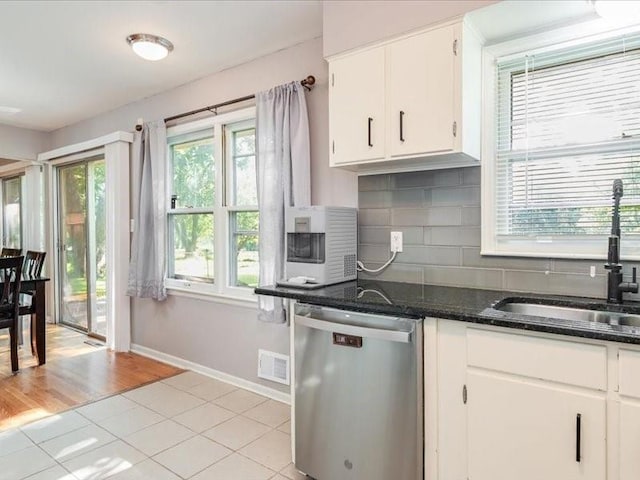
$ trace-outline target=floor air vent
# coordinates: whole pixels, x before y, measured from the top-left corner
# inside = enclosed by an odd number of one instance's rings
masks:
[[[258,377],[272,381],[288,385],[290,384],[289,365],[289,356],[284,355],[264,350],[259,349],[258,362]]]

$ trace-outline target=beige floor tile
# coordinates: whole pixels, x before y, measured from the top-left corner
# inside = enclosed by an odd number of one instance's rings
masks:
[[[279,474],[274,475],[276,476],[270,477],[272,478],[268,480],[288,480],[287,478]]]
[[[173,472],[179,475],[183,478],[188,478],[234,452],[227,448],[207,438],[200,436],[195,436],[177,445],[154,456],[153,459]]]
[[[187,371],[187,372],[170,377],[166,379],[162,380],[162,382],[175,388],[186,391],[193,387],[194,387],[203,383],[210,378],[192,371]]]
[[[274,400],[268,400],[256,406],[243,413],[245,416],[275,428],[287,421],[290,417],[290,411],[291,407],[288,405]]]
[[[125,441],[137,449],[149,456],[153,456],[162,451],[174,446],[183,441],[195,435],[194,432],[179,424],[170,420],[167,420],[160,423],[156,424],[134,433],[124,438]]]
[[[151,403],[159,399],[173,394],[178,390],[162,382],[156,382],[151,384],[125,392],[122,395],[144,406],[148,406]]]
[[[95,422],[97,422],[121,414],[126,411],[134,408],[138,406],[138,404],[131,400],[121,395],[116,395],[106,399],[92,403],[83,407],[76,409],[76,411],[85,417]]]
[[[294,480],[305,480],[309,477],[300,473],[295,467],[293,463],[291,463],[279,472],[280,474],[289,479]]]
[[[181,480],[180,477],[149,458],[113,476],[109,477],[109,480]]]
[[[17,429],[13,429],[0,433],[0,457],[7,455],[20,450],[34,446],[34,443],[21,431]]]
[[[270,429],[265,425],[250,419],[241,416],[237,416],[225,422],[220,424],[213,428],[204,432],[205,436],[234,450],[236,450],[266,434]]]
[[[8,480],[21,479],[55,466],[56,462],[48,455],[37,446],[34,446],[17,451],[2,457],[0,460],[1,469],[0,470],[0,477]]]
[[[79,480],[96,480],[105,478],[125,471],[131,468],[132,466],[145,460],[145,455],[131,446],[120,440],[111,443],[63,463],[63,466],[69,471]]]
[[[239,450],[240,453],[255,461],[276,471],[280,471],[291,462],[291,436],[275,430],[273,430]]]
[[[178,415],[171,419],[183,425],[196,432],[200,433],[234,417],[235,413],[211,403],[206,403],[193,409]]]
[[[34,442],[40,443],[72,431],[87,425],[90,423],[86,418],[74,411],[69,411],[64,413],[51,416],[25,426],[20,429]]]
[[[251,460],[236,453],[234,453],[194,476],[191,480],[266,480],[271,478],[275,472]]]
[[[172,417],[205,403],[205,400],[202,399],[180,390],[171,387],[173,391],[148,403],[145,406],[150,409],[155,411],[168,418]]]
[[[60,465],[55,466],[43,471],[28,477],[24,480],[77,480],[76,478]]]
[[[292,432],[292,425],[290,420],[289,420],[278,427],[277,430],[287,434],[291,434]]]
[[[187,390],[189,393],[205,400],[210,401],[227,394],[238,389],[236,386],[214,379],[208,378],[205,382]]]
[[[58,462],[63,462],[72,458],[78,456],[116,440],[116,438],[105,430],[92,424],[57,437],[42,443],[40,447]]]
[[[142,406],[138,406],[135,408],[124,412],[119,415],[103,420],[98,424],[111,433],[121,438],[165,420],[163,416],[154,411]]]
[[[216,399],[212,402],[222,407],[237,413],[242,413],[268,400],[267,398],[246,390],[239,389]]]

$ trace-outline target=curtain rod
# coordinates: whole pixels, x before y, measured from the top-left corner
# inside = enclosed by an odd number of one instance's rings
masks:
[[[165,123],[189,116],[209,111],[210,112],[215,113],[215,109],[249,100],[255,98],[255,94],[238,98],[217,104],[201,108],[165,118],[164,121]],[[314,85],[316,80],[314,76],[310,75],[301,81],[302,85],[309,90]],[[136,130],[141,130],[142,126],[140,125],[136,125]]]

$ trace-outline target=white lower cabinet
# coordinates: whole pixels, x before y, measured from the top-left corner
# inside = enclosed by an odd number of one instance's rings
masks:
[[[431,395],[438,399],[435,425],[425,425],[426,435],[433,435],[437,460],[437,472],[425,478],[432,480],[640,480],[640,346],[541,334],[496,327],[488,327],[438,319],[436,351],[437,379],[427,383],[426,399]]]
[[[640,402],[634,402],[623,400],[620,404],[620,411],[619,460],[620,480],[638,480],[640,477]]]
[[[554,384],[480,371],[469,371],[467,375],[468,400],[467,404],[468,456],[468,479],[473,480],[531,480],[554,479],[570,480],[574,479],[603,480],[606,475],[606,402],[603,396],[569,390]]]
[[[618,374],[618,388],[620,396],[619,411],[619,462],[620,480],[640,480],[640,352],[630,350],[625,348],[620,350],[618,354],[619,363]]]

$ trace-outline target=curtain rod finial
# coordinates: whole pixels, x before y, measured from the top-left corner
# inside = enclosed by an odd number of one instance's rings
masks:
[[[135,129],[137,131],[142,131],[143,127],[143,123],[144,123],[142,118],[138,118],[136,122]]]

